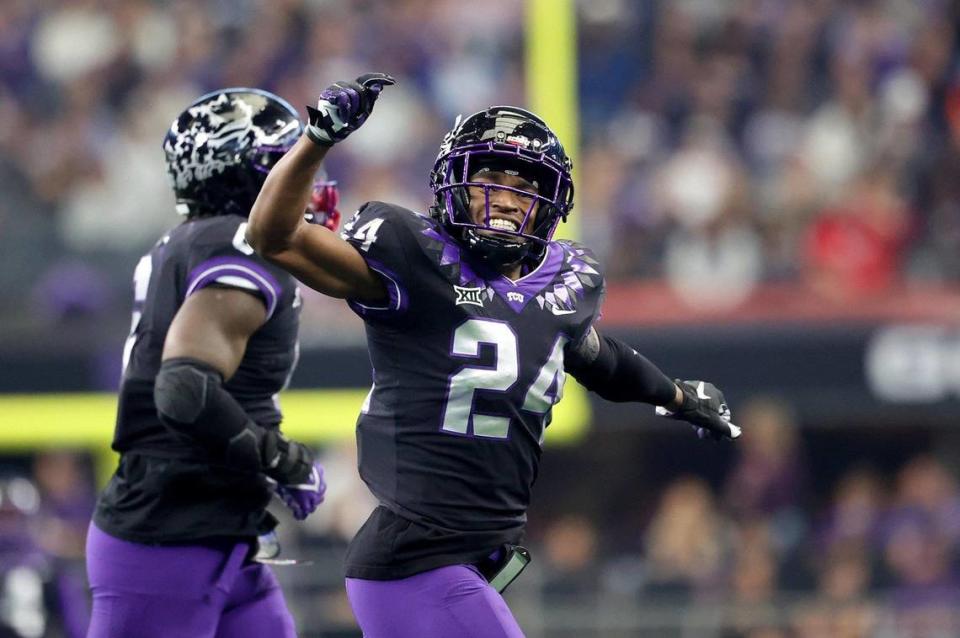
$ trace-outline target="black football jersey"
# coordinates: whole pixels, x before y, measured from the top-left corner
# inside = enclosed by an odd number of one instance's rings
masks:
[[[295,281],[289,274],[262,259],[244,242],[245,217],[226,215],[184,222],[161,239],[139,262],[134,272],[134,308],[131,332],[124,349],[124,370],[119,393],[117,418],[112,448],[121,453],[119,468],[99,499],[94,519],[101,529],[118,537],[140,542],[174,542],[214,536],[251,536],[271,528],[276,522],[264,511],[271,492],[263,476],[239,472],[209,462],[200,444],[165,427],[159,420],[153,398],[154,385],[168,328],[186,298],[209,285],[242,289],[262,299],[267,311],[267,320],[250,338],[237,372],[223,386],[259,425],[276,428],[282,419],[277,394],[287,382],[296,363],[300,299]]]
[[[572,242],[551,241],[539,265],[515,282],[476,260],[433,219],[387,203],[373,202],[365,205],[343,229],[343,235],[385,281],[389,299],[378,307],[350,301],[351,307],[365,320],[374,384],[359,416],[357,431],[360,474],[381,504],[353,541],[347,555],[347,576],[377,579],[400,578],[442,565],[479,560],[505,542],[517,542],[522,535],[532,487],[537,476],[544,431],[550,421],[552,407],[561,397],[564,383],[563,350],[583,337],[598,315],[605,283],[597,261],[586,249]]]

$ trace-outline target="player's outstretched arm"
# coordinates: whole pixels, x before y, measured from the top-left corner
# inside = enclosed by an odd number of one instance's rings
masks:
[[[241,470],[264,473],[278,483],[278,492],[298,518],[304,518],[322,502],[325,488],[322,471],[308,448],[298,442],[284,438],[277,430],[265,428],[255,423],[236,400],[223,387],[223,383],[234,374],[243,357],[249,338],[266,320],[267,312],[262,302],[252,295],[239,289],[207,287],[189,296],[176,314],[166,337],[160,370],[155,381],[154,398],[160,420],[169,428],[197,441],[207,449],[213,459]]]
[[[330,148],[344,139],[366,121],[382,88],[395,82],[385,74],[367,74],[352,82],[338,82],[321,92],[317,109],[308,108],[310,119],[304,135],[270,172],[250,214],[246,240],[264,257],[277,264],[311,287],[330,296],[374,302],[386,299],[386,291],[380,277],[371,270],[354,247],[326,228],[306,223],[302,215],[306,209],[315,175]]]
[[[702,437],[708,435],[714,438],[736,439],[741,430],[730,422],[730,413],[721,392],[710,383],[672,381],[654,364],[628,345],[616,339],[601,335],[592,327],[577,344],[567,347],[564,359],[565,371],[573,375],[582,385],[606,399],[617,402],[642,402],[656,405],[658,414],[692,423]]]

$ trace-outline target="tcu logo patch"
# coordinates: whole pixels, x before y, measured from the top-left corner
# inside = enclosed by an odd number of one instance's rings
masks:
[[[454,285],[453,287],[456,294],[456,298],[455,305],[461,305],[468,304],[483,307],[483,297],[485,288],[481,287],[463,287]]]
[[[513,292],[507,292],[507,297],[508,301],[511,301],[519,303],[523,303],[524,299],[523,295],[521,293]]]

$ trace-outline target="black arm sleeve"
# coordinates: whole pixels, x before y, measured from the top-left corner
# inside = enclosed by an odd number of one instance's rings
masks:
[[[566,350],[564,363],[565,371],[571,374],[585,387],[605,399],[616,402],[643,402],[655,405],[667,405],[673,402],[676,396],[676,384],[655,365],[628,345],[616,339],[594,333],[594,338],[599,340],[598,348],[571,347]],[[591,339],[589,332],[585,339]]]
[[[216,458],[238,469],[254,472],[263,472],[282,483],[303,483],[308,478],[312,465],[312,455],[302,444],[286,440],[278,431],[260,426],[249,417],[235,398],[222,388],[223,379],[218,371],[204,362],[188,358],[174,358],[163,361],[155,382],[154,398],[159,418],[164,425],[176,432],[196,440]]]

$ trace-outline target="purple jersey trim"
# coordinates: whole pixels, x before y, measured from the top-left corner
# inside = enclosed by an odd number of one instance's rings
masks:
[[[554,279],[563,266],[564,260],[564,250],[559,244],[552,242],[546,244],[546,254],[533,271],[514,281],[503,275],[490,269],[485,273],[479,268],[474,268],[465,257],[468,252],[451,236],[440,228],[430,227],[421,230],[422,234],[443,244],[440,266],[459,263],[460,269],[460,285],[475,286],[482,282],[489,285],[514,311],[519,313],[533,299]]]
[[[187,288],[184,298],[188,297],[197,291],[214,283],[225,277],[238,277],[252,284],[257,290],[261,292],[266,302],[268,320],[275,311],[279,300],[281,287],[273,275],[259,264],[250,260],[232,256],[212,258],[204,261],[190,272],[187,282]]]
[[[365,254],[361,253],[369,268],[379,274],[385,286],[388,297],[386,304],[378,306],[372,306],[364,304],[356,300],[346,300],[352,310],[361,316],[398,313],[404,312],[408,306],[408,296],[404,287],[400,284],[398,276],[381,263]]]
[[[549,243],[546,247],[547,253],[536,268],[526,275],[514,281],[503,275],[490,279],[488,284],[517,312],[522,311],[526,304],[533,299],[555,278],[563,263],[564,252],[555,243]],[[521,298],[517,298],[508,294],[512,292],[521,294]]]

